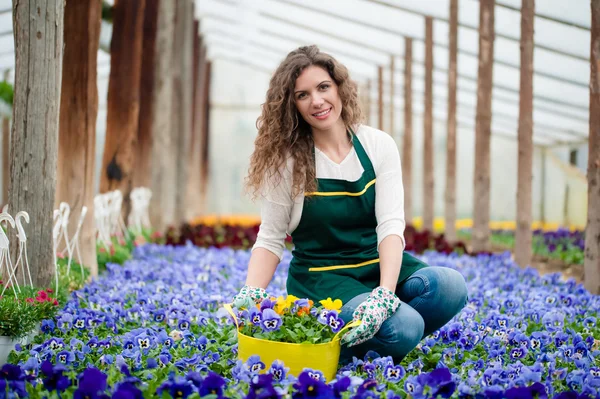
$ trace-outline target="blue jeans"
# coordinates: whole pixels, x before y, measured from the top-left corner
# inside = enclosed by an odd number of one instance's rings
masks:
[[[396,312],[382,324],[381,328],[372,339],[361,344],[350,347],[343,345],[340,355],[340,363],[344,365],[351,361],[354,355],[361,360],[370,349],[384,356],[392,356],[396,363],[400,362],[422,339],[443,326],[462,310],[467,302],[467,289],[465,280],[459,272],[451,268],[430,266],[417,271],[396,288],[396,295],[401,299],[401,304]],[[366,293],[355,297],[342,306],[340,317],[347,323],[352,319],[352,315],[355,309],[370,295]]]

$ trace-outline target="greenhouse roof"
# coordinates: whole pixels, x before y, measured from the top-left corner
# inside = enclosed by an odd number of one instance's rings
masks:
[[[196,15],[200,20],[200,28],[210,59],[228,59],[271,73],[287,53],[300,45],[315,44],[347,65],[353,78],[362,84],[371,81],[372,98],[376,100],[377,66],[384,66],[384,79],[389,82],[389,70],[392,54],[394,58],[396,84],[394,105],[399,111],[403,102],[404,36],[413,38],[413,110],[423,114],[424,92],[425,14],[433,17],[434,59],[433,87],[434,117],[438,120],[446,120],[449,34],[449,0],[330,0],[326,2],[315,0],[203,0],[196,2]],[[590,4],[586,1],[545,0],[536,2],[534,66],[534,136],[537,144],[549,145],[586,143],[589,127],[590,26],[591,18]],[[518,124],[520,72],[520,0],[496,0],[493,87],[493,133],[516,137]],[[457,114],[459,126],[474,128],[477,95],[479,0],[459,0]],[[0,0],[0,71],[14,69],[14,41],[12,33],[12,0]],[[100,50],[98,80],[108,79],[109,57],[105,50]],[[388,103],[389,93],[383,100]],[[12,72],[8,80],[14,79]]]

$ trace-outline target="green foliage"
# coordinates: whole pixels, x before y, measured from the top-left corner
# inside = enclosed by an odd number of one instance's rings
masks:
[[[14,92],[13,87],[11,84],[5,81],[0,81],[0,99],[11,106],[13,103]]]
[[[7,336],[15,339],[22,338],[35,329],[38,324],[45,319],[51,318],[55,315],[59,308],[56,302],[50,296],[48,292],[30,287],[21,287],[21,292],[17,292],[17,296],[15,296],[11,288],[7,289],[4,296],[0,300],[0,336]]]
[[[102,7],[102,20],[112,23],[113,19],[113,11],[114,7],[107,2],[103,0]]]
[[[287,313],[282,316],[283,323],[278,330],[264,333],[261,327],[249,323],[243,326],[240,331],[244,334],[252,337],[272,341],[289,343],[308,344],[319,344],[331,342],[335,335],[329,326],[318,322],[316,316],[305,314],[300,316]]]

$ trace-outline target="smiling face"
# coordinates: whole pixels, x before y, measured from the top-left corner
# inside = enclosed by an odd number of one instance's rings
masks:
[[[303,70],[296,80],[294,91],[294,98],[297,109],[302,117],[313,129],[313,131],[326,131],[339,124],[343,125],[343,121],[341,117],[342,109],[342,102],[338,92],[338,87],[327,71],[321,67],[312,65]]]

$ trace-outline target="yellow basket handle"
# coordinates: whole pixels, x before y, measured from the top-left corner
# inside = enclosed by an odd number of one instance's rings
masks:
[[[233,318],[237,328],[239,329],[239,326],[237,318],[233,311],[231,305],[226,303],[223,306]]]
[[[340,339],[341,338],[341,334],[346,330],[353,327],[357,326],[361,324],[361,320],[354,320],[344,326],[334,337],[332,340],[332,342]]]

